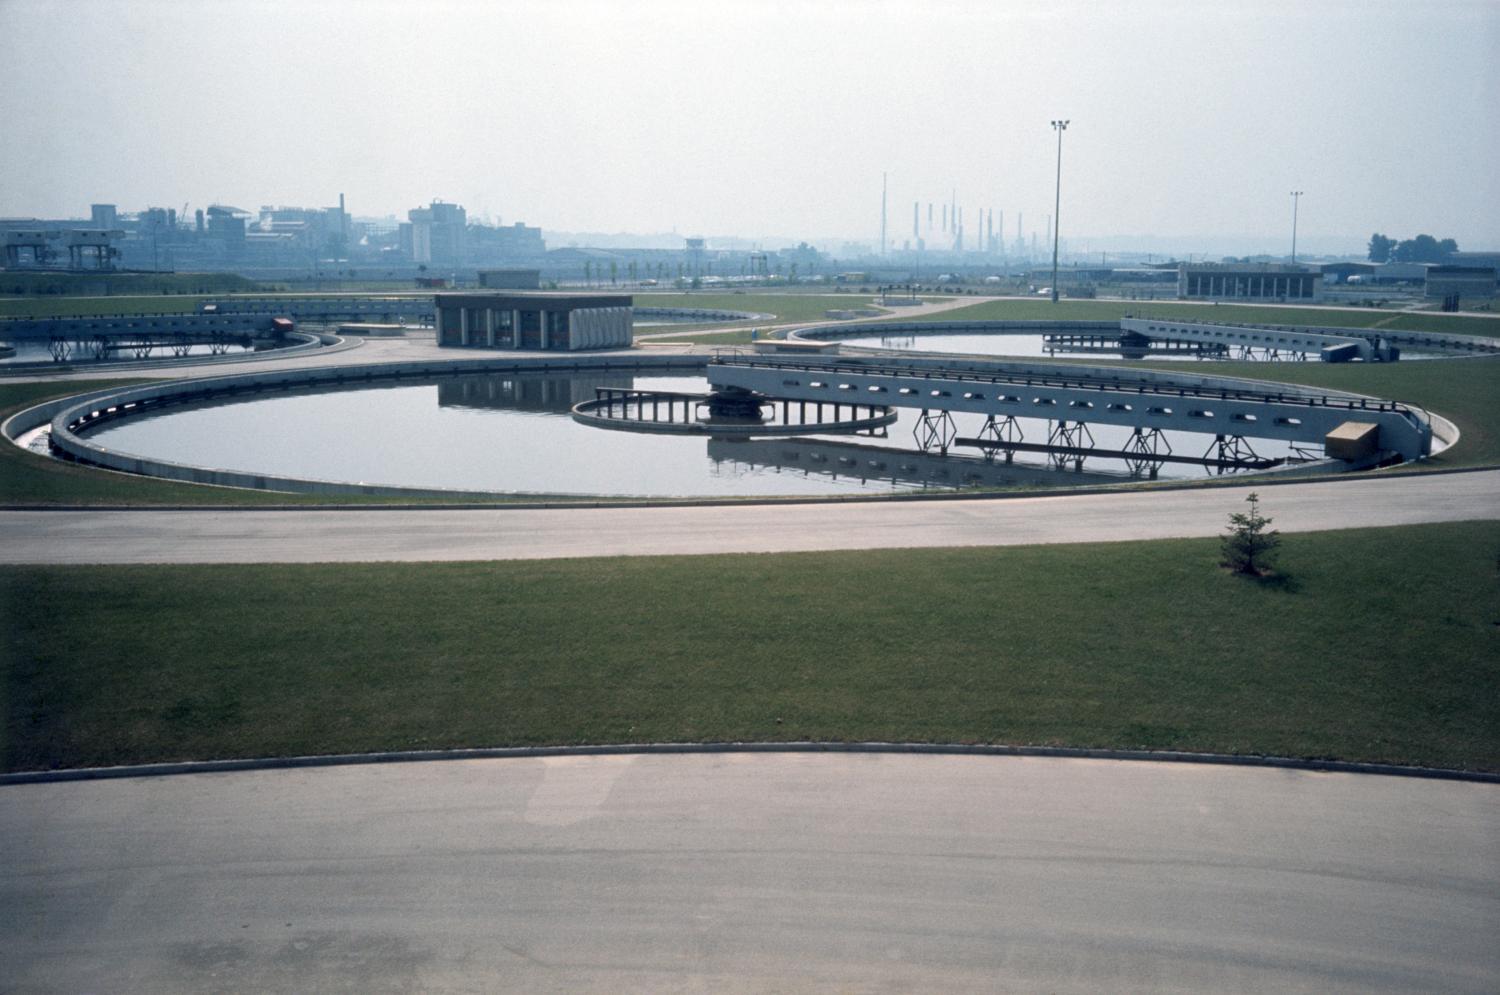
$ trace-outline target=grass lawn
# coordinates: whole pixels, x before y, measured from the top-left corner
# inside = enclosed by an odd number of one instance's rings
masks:
[[[827,309],[867,307],[877,295],[853,293],[834,294],[831,290],[818,293],[670,293],[632,293],[636,307],[666,307],[718,309],[771,314],[776,317],[743,323],[746,327],[779,323],[824,321]],[[662,326],[650,329],[641,329],[642,333],[674,331],[674,327]],[[683,324],[682,330],[692,328],[692,324]],[[716,323],[713,327],[723,328],[725,323]]]
[[[0,273],[0,315],[53,315],[119,313],[150,313],[157,306],[136,310],[90,310],[79,311],[78,307],[93,308],[92,299],[129,300],[133,297],[154,300],[170,300],[179,295],[196,295],[260,291],[268,286],[237,274],[219,272],[155,273],[131,272],[73,272],[12,270]]]
[[[1293,535],[1285,540],[1280,583],[1250,581],[1219,570],[1215,540],[1019,548],[574,560],[521,563],[0,568],[1,768],[12,770],[172,760],[417,748],[664,741],[887,740],[1197,750],[1500,769],[1500,522]]]
[[[696,344],[717,346],[740,345],[749,345],[752,341],[752,330],[755,326],[745,325],[722,331],[704,328],[682,337],[656,341],[677,344]],[[759,339],[776,337],[765,331],[759,331]],[[637,336],[637,344],[641,338]]]
[[[157,296],[39,297],[0,298],[0,318],[89,317],[99,315],[178,314],[194,312],[205,298],[201,296],[161,295]]]

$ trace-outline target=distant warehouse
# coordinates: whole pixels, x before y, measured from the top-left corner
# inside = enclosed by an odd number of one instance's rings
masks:
[[[435,294],[436,332],[438,344],[444,347],[492,348],[559,351],[629,347],[633,339],[633,297],[619,294],[581,294],[538,292],[473,292]]]
[[[1491,266],[1435,265],[1427,268],[1425,278],[1425,296],[1431,298],[1446,298],[1450,296],[1492,298],[1497,293],[1497,270]]]
[[[1312,301],[1322,297],[1322,275],[1320,271],[1299,265],[1274,263],[1258,264],[1245,263],[1244,264],[1181,264],[1178,274],[1178,297],[1191,298],[1290,301]]]

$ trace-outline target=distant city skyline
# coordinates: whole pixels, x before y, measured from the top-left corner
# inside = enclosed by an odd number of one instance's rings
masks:
[[[195,2],[70,3],[14,0],[0,4],[0,49],[9,70],[0,103],[8,153],[0,161],[0,216],[86,217],[90,202],[114,202],[122,210],[207,204],[333,206],[343,192],[353,215],[399,217],[437,197],[482,215],[563,232],[629,232],[876,244],[883,172],[889,174],[888,236],[895,249],[911,238],[912,203],[959,204],[972,241],[980,210],[994,210],[1008,245],[1019,217],[1041,239],[1051,210],[1054,139],[1049,117],[1071,118],[1062,156],[1063,239],[1074,251],[1287,252],[1291,243],[1291,189],[1301,190],[1298,254],[1357,252],[1371,233],[1452,237],[1465,249],[1500,248],[1500,145],[1493,107],[1500,106],[1500,5],[1475,0],[1429,3],[1252,3],[1226,6],[1165,2],[1101,8],[1080,3],[794,4],[639,3],[395,4]]]

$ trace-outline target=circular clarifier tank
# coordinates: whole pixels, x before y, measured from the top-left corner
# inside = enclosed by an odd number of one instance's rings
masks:
[[[704,393],[709,386],[701,375],[599,370],[559,372],[498,372],[293,390],[169,405],[151,412],[108,420],[81,431],[88,443],[151,460],[271,476],[390,487],[510,494],[624,496],[665,498],[845,495],[970,488],[1053,487],[1125,481],[1148,471],[1117,458],[1059,459],[1043,452],[998,453],[968,441],[984,436],[984,417],[959,413],[942,429],[951,439],[945,451],[935,445],[919,410],[899,408],[892,424],[855,433],[803,436],[779,435],[773,423],[764,435],[725,437],[607,431],[573,420],[572,407],[596,397],[599,390]],[[1130,428],[1092,425],[1091,448],[1124,449],[1129,442]],[[1218,470],[1170,463],[1150,468],[1160,478],[1199,478]],[[1175,453],[1203,453],[1205,437],[1188,433],[1164,433]],[[1017,419],[1026,439],[1046,443],[1054,424],[1042,419]],[[1286,444],[1255,442],[1257,454],[1271,459],[1291,455]]]

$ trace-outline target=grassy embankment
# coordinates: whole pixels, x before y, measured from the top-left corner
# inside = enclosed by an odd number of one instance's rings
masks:
[[[1280,583],[1246,580],[1220,570],[1213,539],[1048,547],[547,561],[526,563],[4,568],[0,573],[4,704],[0,704],[0,767],[11,770],[185,759],[502,745],[668,741],[864,740],[1003,743],[1214,751],[1500,769],[1500,578],[1495,574],[1500,522],[1293,535],[1285,539]]]
[[[76,310],[79,302],[94,299],[188,295],[258,292],[269,286],[236,274],[221,273],[76,273],[9,271],[0,275],[0,316],[29,315],[39,316],[118,313],[151,313],[155,310]]]
[[[823,321],[827,309],[869,307],[873,298],[871,294],[837,293],[827,290],[817,293],[633,293],[636,307],[668,307],[718,309],[771,314],[773,318],[739,322],[715,322],[697,326],[699,334],[683,340],[716,345],[744,344],[750,342],[750,330],[776,324]],[[636,336],[689,331],[696,329],[692,322],[641,328]]]
[[[1165,301],[1062,301],[1055,305],[1045,300],[992,300],[938,314],[915,316],[913,320],[1115,320],[1128,315],[1168,318],[1190,318],[1226,322],[1388,329],[1398,331],[1430,331],[1446,334],[1500,336],[1500,316],[1462,316],[1428,312],[1397,312],[1373,309],[1314,308]]]
[[[930,321],[1007,320],[1115,320],[1128,315],[1271,324],[1294,324],[1354,328],[1377,328],[1395,331],[1431,331],[1443,334],[1500,336],[1500,317],[1459,316],[1428,312],[1415,313],[1373,309],[1301,308],[1166,301],[1062,301],[1055,305],[1045,299],[980,300],[968,306],[944,312],[910,316],[910,320]],[[766,306],[759,309],[787,315],[777,321],[822,321],[826,309],[840,306],[834,297],[802,298],[806,305],[795,310],[784,303],[779,311],[775,304],[781,295],[765,295]],[[727,330],[722,326],[705,326],[689,340],[718,346],[749,343],[748,326],[735,326]],[[846,302],[849,307],[867,305],[871,295]],[[685,301],[677,306],[695,306]],[[735,307],[726,303],[711,306]]]
[[[103,315],[183,314],[195,311],[206,297],[199,295],[143,295],[136,296],[43,297],[0,298],[0,319],[13,318],[93,317]]]
[[[89,317],[103,315],[176,314],[193,312],[206,300],[219,299],[233,293],[263,296],[286,291],[261,291],[252,286],[217,292],[184,292],[180,294],[150,294],[119,296],[73,296],[57,297],[45,296],[0,298],[0,319],[14,318]],[[364,293],[346,289],[323,291],[302,290],[297,292],[325,293],[329,296],[366,296],[372,288],[367,288]],[[408,287],[395,288],[402,293],[421,293]]]

